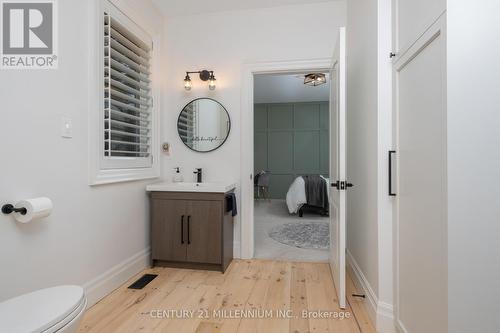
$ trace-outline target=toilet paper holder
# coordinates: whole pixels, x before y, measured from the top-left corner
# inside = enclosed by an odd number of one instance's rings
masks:
[[[26,215],[27,213],[27,209],[24,207],[19,208],[15,208],[12,204],[6,204],[2,206],[1,210],[3,214],[10,214],[14,212],[19,213],[22,215]]]

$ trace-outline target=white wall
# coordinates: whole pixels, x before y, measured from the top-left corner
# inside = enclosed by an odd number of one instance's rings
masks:
[[[378,57],[377,46],[377,2],[373,0],[355,0],[349,2],[347,8],[348,21],[347,30],[347,57],[348,61],[347,72],[348,77],[347,98],[347,173],[349,181],[356,185],[348,192],[347,201],[348,205],[347,218],[347,248],[357,262],[376,294],[378,294],[377,221],[377,174],[378,166],[377,153],[378,149],[377,144],[377,61]]]
[[[0,139],[3,151],[0,164],[0,203],[7,203],[26,198],[47,196],[53,200],[54,208],[52,215],[42,221],[24,225],[17,224],[11,216],[0,215],[0,301],[33,290],[60,284],[77,284],[92,287],[92,301],[148,263],[149,227],[148,201],[145,191],[146,181],[92,187],[88,186],[88,112],[98,112],[88,108],[89,70],[89,7],[91,2],[72,0],[59,1],[59,69],[46,71],[0,71],[0,96],[1,106]],[[141,21],[155,33],[162,33],[162,19],[150,6],[149,2],[128,0],[129,14]],[[65,139],[60,136],[61,115],[72,118],[74,130],[73,139]],[[97,277],[106,277],[111,279],[103,282]],[[112,275],[111,268],[119,275]],[[136,16],[140,8],[141,16]]]
[[[500,193],[499,171],[500,167],[500,139],[498,130],[500,122],[500,95],[498,91],[500,84],[500,46],[498,42],[500,31],[498,16],[500,9],[500,2],[496,0],[448,0],[448,179],[449,185],[448,194],[448,277],[449,331],[454,333],[477,332],[491,333],[497,332],[500,325],[500,318],[498,314],[500,293],[500,243],[498,239],[500,232],[500,207],[499,203]]]
[[[367,294],[370,314],[380,332],[389,332],[395,329],[392,320],[393,303],[392,238],[392,203],[388,195],[388,171],[387,156],[392,144],[392,83],[391,79],[392,71],[389,55],[391,48],[391,0],[348,0],[347,5],[347,96],[347,177],[355,186],[347,192],[347,238],[348,260],[356,273],[356,277],[364,287]]]
[[[186,16],[207,13],[213,13],[225,11],[248,10],[259,8],[268,8],[292,5],[298,5],[306,3],[315,3],[333,1],[331,0],[261,0],[243,1],[225,0],[203,1],[196,0],[178,1],[152,0],[163,12],[164,16],[169,18],[171,17]]]
[[[163,108],[163,140],[172,144],[171,156],[164,155],[163,165],[165,177],[170,181],[174,167],[180,166],[186,180],[194,179],[193,170],[198,167],[204,168],[204,176],[206,181],[227,180],[240,182],[240,143],[241,73],[243,64],[261,61],[277,61],[332,57],[337,28],[345,24],[345,3],[336,1],[327,3],[219,13],[200,16],[187,16],[167,20],[165,28],[165,42],[167,67],[164,76],[169,78],[164,91],[165,102]],[[230,136],[224,145],[216,151],[208,153],[195,153],[183,145],[178,136],[176,126],[177,116],[181,109],[189,100],[205,96],[215,98],[224,105],[230,114],[232,127]],[[215,70],[217,81],[217,90],[210,92],[206,84],[193,77],[193,89],[186,93],[183,88],[184,71],[204,69]],[[238,215],[235,224],[235,254],[239,255],[240,224]],[[322,22],[321,29],[309,22]]]

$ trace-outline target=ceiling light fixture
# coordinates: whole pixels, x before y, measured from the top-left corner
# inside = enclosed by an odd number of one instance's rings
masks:
[[[311,73],[306,75],[305,74],[304,83],[305,85],[314,86],[318,86],[326,83],[326,75],[322,73]]]
[[[216,79],[213,71],[203,70],[199,71],[187,71],[186,74],[184,81],[184,87],[186,91],[190,91],[192,87],[192,82],[190,76],[190,74],[199,74],[199,76],[200,80],[205,81],[209,81],[209,85],[208,86],[210,90],[215,90],[216,86]]]

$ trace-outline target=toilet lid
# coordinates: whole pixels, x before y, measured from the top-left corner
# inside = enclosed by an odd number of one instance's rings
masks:
[[[28,333],[38,333],[46,330],[66,319],[70,315],[78,315],[75,310],[85,301],[83,288],[76,286],[69,286],[61,286],[39,290],[28,294],[22,295],[0,303],[0,332],[4,332],[15,333],[19,332]]]

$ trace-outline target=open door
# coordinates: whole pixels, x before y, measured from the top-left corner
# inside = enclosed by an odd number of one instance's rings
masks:
[[[343,26],[340,30],[333,60],[333,67],[331,73],[330,108],[330,179],[331,183],[330,194],[330,266],[338,296],[340,308],[345,309],[346,305],[346,266],[345,262],[346,244],[346,220],[345,216],[346,208],[346,189],[351,186],[346,180],[346,68],[346,33]]]

